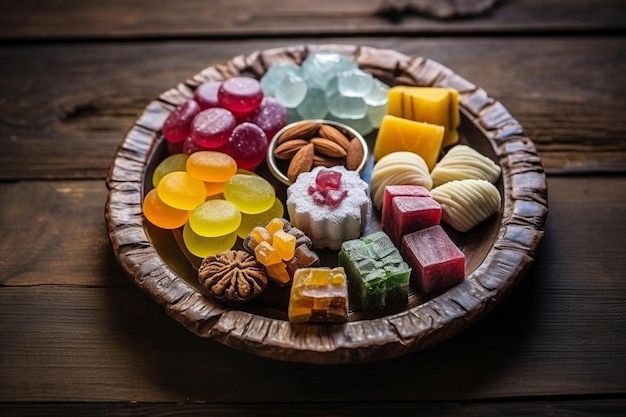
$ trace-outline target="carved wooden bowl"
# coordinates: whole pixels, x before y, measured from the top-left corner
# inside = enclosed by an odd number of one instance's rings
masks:
[[[488,312],[514,289],[533,260],[542,237],[547,213],[547,191],[545,174],[533,143],[525,134],[522,127],[501,104],[489,97],[485,91],[438,63],[419,57],[407,56],[396,51],[349,45],[309,45],[258,51],[203,70],[149,104],[131,127],[116,153],[107,180],[109,192],[105,212],[109,235],[116,257],[132,281],[163,307],[168,314],[194,333],[246,352],[280,360],[313,363],[354,363],[385,359],[430,347],[462,331]],[[259,78],[275,61],[291,61],[299,64],[312,52],[321,50],[342,53],[354,59],[361,67],[388,84],[450,87],[459,90],[462,121],[459,130],[461,140],[496,161],[502,167],[502,177],[497,185],[503,197],[501,211],[466,234],[447,229],[452,238],[465,254],[467,277],[462,283],[439,293],[426,295],[411,287],[408,305],[385,311],[374,312],[351,309],[346,324],[289,324],[286,311],[287,290],[276,287],[265,296],[239,308],[228,307],[204,295],[197,279],[198,261],[183,250],[175,233],[156,228],[143,219],[141,208],[143,197],[150,187],[150,178],[155,167],[167,154],[160,130],[165,119],[175,106],[192,97],[194,87],[208,80],[220,80],[242,74]],[[374,211],[365,228],[368,234],[379,229],[379,214]],[[284,198],[286,188],[263,168],[259,172],[274,182],[279,196]],[[336,263],[336,252],[318,252],[328,267]],[[364,175],[366,181],[371,173],[372,160]],[[369,144],[376,137],[368,135]]]

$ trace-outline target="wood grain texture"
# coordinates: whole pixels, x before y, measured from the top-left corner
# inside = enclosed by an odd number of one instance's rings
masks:
[[[4,144],[0,157],[0,180],[104,178],[116,148],[139,113],[162,92],[210,65],[227,61],[234,55],[297,43],[303,40],[251,41],[198,42],[70,44],[0,46],[3,65],[0,91],[0,143]],[[425,57],[439,62],[480,86],[507,108],[524,127],[536,146],[547,173],[579,174],[599,172],[625,172],[626,161],[626,80],[621,74],[626,73],[626,45],[619,37],[595,38],[540,38],[513,39],[390,39],[386,40],[354,39],[374,47],[395,49],[408,55]],[[490,57],[487,67],[476,56]]]
[[[478,33],[516,33],[533,31],[552,32],[564,31],[577,32],[625,30],[626,12],[620,0],[573,1],[565,0],[511,0],[498,2],[473,18],[464,5],[471,1],[486,6],[491,0],[426,1],[422,0],[351,0],[347,1],[319,0],[315,2],[304,0],[214,0],[210,1],[191,0],[180,3],[144,0],[130,2],[117,0],[104,3],[92,0],[39,0],[24,2],[5,0],[0,5],[4,11],[0,17],[0,40],[10,41],[15,40],[81,39],[178,38],[242,38],[259,37],[328,36],[347,34],[352,36],[369,35],[380,37],[402,34],[462,34],[474,36]],[[442,4],[453,6],[437,13]],[[434,15],[457,18],[434,19]]]
[[[107,182],[110,191],[106,211],[109,234],[116,256],[133,281],[162,305],[170,315],[193,332],[246,352],[288,361],[319,363],[352,363],[390,358],[432,346],[456,334],[494,307],[517,283],[534,258],[536,249],[541,239],[547,211],[547,191],[544,172],[531,140],[525,136],[523,129],[504,107],[481,89],[440,64],[421,57],[411,57],[392,50],[350,45],[310,45],[257,51],[205,69],[177,88],[164,92],[160,101],[149,104],[123,142],[114,160]],[[369,320],[349,320],[347,324],[320,326],[304,324],[295,326],[287,321],[240,309],[224,308],[198,291],[194,272],[187,281],[163,259],[154,239],[146,236],[141,209],[147,168],[160,140],[160,127],[173,107],[190,96],[192,88],[207,80],[221,80],[241,74],[259,77],[276,61],[301,63],[311,53],[320,50],[334,51],[354,59],[361,67],[388,83],[454,88],[458,91],[464,116],[480,131],[484,141],[488,142],[502,168],[504,206],[501,223],[493,232],[480,238],[489,245],[480,250],[482,263],[472,264],[470,250],[468,257],[468,275],[466,280],[442,294],[398,313]],[[161,102],[169,102],[169,109]]]
[[[415,401],[473,400],[501,398],[501,403],[517,398],[618,395],[626,392],[623,368],[626,358],[626,282],[622,278],[626,263],[616,242],[626,233],[626,222],[615,221],[626,215],[626,195],[613,192],[626,186],[625,177],[549,177],[550,213],[546,223],[546,234],[532,268],[516,290],[487,317],[454,338],[428,350],[385,361],[367,364],[326,366],[278,362],[247,355],[193,335],[171,319],[148,296],[132,286],[120,286],[116,278],[92,289],[90,274],[62,268],[51,269],[44,285],[0,286],[0,375],[0,402],[15,401],[205,401],[232,404],[241,402],[236,393],[247,391],[246,402],[278,405],[310,401],[383,401],[387,404]],[[48,262],[37,257],[27,265],[1,263],[3,277],[18,269],[42,269]],[[26,212],[11,217],[21,229],[35,228]],[[87,214],[88,221],[75,219],[69,223],[103,225],[102,214]],[[86,246],[77,255],[96,262],[101,255]],[[75,210],[67,201],[59,205],[58,216]],[[25,240],[15,250],[38,246]],[[258,384],[270,375],[273,384]],[[83,188],[82,182],[72,182],[67,186]],[[101,230],[99,236],[105,240],[107,231]],[[105,190],[100,190],[100,201],[105,197]],[[586,262],[578,261],[583,253]]]

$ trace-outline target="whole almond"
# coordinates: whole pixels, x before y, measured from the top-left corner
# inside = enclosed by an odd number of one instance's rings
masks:
[[[277,143],[280,144],[288,140],[299,138],[308,138],[317,132],[319,127],[319,123],[312,121],[302,121],[304,122],[298,123],[284,131],[281,135],[277,140]]]
[[[319,129],[319,135],[324,138],[328,139],[338,144],[347,151],[351,141],[342,133],[334,127],[330,125],[322,124]]]
[[[342,158],[346,157],[347,153],[346,149],[345,149],[336,143],[331,140],[324,138],[317,137],[309,140],[315,147],[315,151],[320,154],[331,157],[338,158]]]
[[[364,150],[362,144],[359,140],[353,139],[350,143],[350,145],[347,151],[346,162],[346,169],[351,170],[357,170],[363,159],[364,155]]]
[[[314,155],[313,162],[313,167],[321,166],[328,167],[333,167],[339,165],[344,165],[345,160],[342,158],[333,158],[321,155]]]
[[[282,143],[275,148],[273,152],[274,156],[278,159],[287,160],[292,158],[303,146],[308,144],[310,141],[303,139],[292,139]]]
[[[310,143],[303,146],[297,151],[289,165],[287,175],[288,179],[293,183],[295,182],[299,174],[301,173],[310,171],[313,165],[314,149],[314,145]]]

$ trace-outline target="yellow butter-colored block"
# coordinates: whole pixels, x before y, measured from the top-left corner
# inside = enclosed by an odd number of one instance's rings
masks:
[[[434,87],[395,86],[390,89],[388,95],[388,107],[387,114],[416,121],[444,126],[445,132],[442,146],[446,147],[455,144],[458,140],[458,134],[457,129],[460,122],[460,117],[458,103],[459,100],[458,93],[455,89]]]
[[[430,170],[434,167],[442,147],[443,139],[445,130],[443,126],[415,121],[391,115],[384,116],[379,129],[373,153],[376,160],[378,160],[384,156],[393,152],[404,151],[414,152],[422,157]]]

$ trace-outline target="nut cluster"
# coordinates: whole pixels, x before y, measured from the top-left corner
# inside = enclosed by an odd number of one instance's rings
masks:
[[[360,141],[354,138],[350,138],[335,127],[329,124],[320,123],[313,121],[303,121],[284,131],[277,140],[277,144],[273,152],[275,158],[283,160],[291,160],[288,167],[287,176],[290,181],[294,182],[300,173],[309,171],[316,166],[324,166],[329,167],[342,165],[349,170],[357,170],[364,156],[364,150]]]

